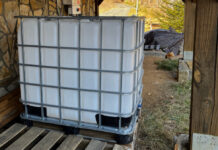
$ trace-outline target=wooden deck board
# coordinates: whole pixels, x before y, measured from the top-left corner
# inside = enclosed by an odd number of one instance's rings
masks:
[[[47,150],[51,149],[54,145],[64,134],[61,132],[54,131],[50,131],[44,138],[39,141],[40,142],[31,149],[34,150]]]
[[[45,131],[44,129],[35,127],[31,127],[33,128],[29,128],[31,129],[29,130],[17,140],[6,149],[8,150],[23,150],[27,147],[38,137]]]
[[[5,144],[11,140],[25,129],[27,126],[21,124],[17,124],[17,123],[13,125],[2,133],[0,135],[0,147],[4,146]]]
[[[58,148],[57,150],[75,150],[82,141],[84,139],[81,137],[70,135],[62,142],[62,143]]]
[[[85,150],[102,150],[106,147],[107,143],[105,142],[103,142],[95,140],[91,140],[89,144]]]

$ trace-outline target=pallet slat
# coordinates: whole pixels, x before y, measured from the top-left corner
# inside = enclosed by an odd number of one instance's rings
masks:
[[[34,127],[33,127],[29,130],[17,140],[6,149],[9,150],[13,150],[17,149],[19,150],[23,150],[27,147],[38,137],[45,131],[45,129]]]
[[[47,150],[52,148],[53,145],[54,147],[54,145],[64,134],[60,132],[54,131],[50,131],[46,136],[37,143],[37,145],[36,145],[31,149],[34,150]]]
[[[2,133],[0,135],[0,147],[1,147],[3,146],[11,140],[25,129],[26,129],[27,126],[19,124],[17,124],[17,123],[13,125]]]
[[[62,143],[58,148],[57,150],[75,150],[82,141],[84,139],[81,137],[70,135],[62,142]]]
[[[105,142],[98,141],[94,140],[91,140],[91,141],[88,145],[85,150],[102,150],[106,147],[107,143]]]
[[[125,150],[134,149],[133,142],[132,144],[124,145],[118,145],[113,143],[113,141],[106,141],[108,142],[99,141],[91,137],[83,136],[70,135],[66,136],[62,131],[58,130],[52,130],[48,128],[38,127],[30,127],[30,128],[25,125],[24,125],[16,123],[4,131],[0,134],[0,149],[12,150],[16,149],[21,150],[27,149],[38,150],[47,150],[57,148],[57,150],[74,150],[79,149],[84,150],[101,150],[105,149],[109,150]]]

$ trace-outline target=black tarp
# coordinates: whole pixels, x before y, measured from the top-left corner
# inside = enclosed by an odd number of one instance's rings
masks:
[[[144,35],[145,41],[145,45],[160,45],[160,49],[166,52],[166,53],[171,52],[172,52],[176,55],[178,55],[181,48],[180,48],[183,43],[184,39],[184,34],[182,33],[178,33],[174,31],[170,30],[158,29],[154,30],[153,30],[146,32],[145,33],[145,37]]]

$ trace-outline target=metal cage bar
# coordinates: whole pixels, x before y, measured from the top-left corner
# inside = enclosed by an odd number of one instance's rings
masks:
[[[121,95],[122,91],[123,87],[122,89],[123,80],[122,82],[123,78],[123,74],[121,73],[120,74],[120,81],[119,85],[120,83],[120,87],[119,102],[119,115],[118,113],[119,119],[119,130],[121,129],[122,121],[121,123],[122,116],[121,118],[122,100],[122,93]],[[120,64],[120,68],[121,72],[123,71],[123,53],[124,49],[123,51],[124,45],[124,34],[125,24],[123,18],[122,21],[121,26],[122,24],[121,31],[121,54],[120,58],[121,56],[120,62],[121,60]]]
[[[105,49],[101,48],[103,49],[97,48],[86,48],[80,47],[81,52],[82,50],[89,51],[98,51],[100,50],[105,51],[116,52],[118,53],[123,51],[120,49]],[[25,44],[17,44],[17,46],[30,47],[38,47],[45,48],[49,48],[53,49],[58,47],[56,46],[50,46],[44,45],[38,46],[40,45]],[[72,47],[60,46],[61,49],[72,50],[76,50],[79,48],[77,47]],[[130,53],[134,51],[136,51],[136,49],[124,49],[124,53]],[[138,46],[138,48],[142,46],[143,45],[144,47],[144,42],[140,42],[142,43]]]
[[[137,33],[138,35],[137,30],[138,22],[137,20],[136,27],[136,33],[135,38],[136,38],[135,43],[135,47],[136,49],[138,45],[137,44]],[[134,54],[135,55],[134,60],[135,58],[134,63],[134,70],[139,70],[137,69],[136,68],[136,63],[137,55],[137,51],[135,51]],[[136,95],[138,94],[134,93],[133,96],[134,101],[133,100],[133,104],[134,102],[133,107],[132,109],[133,111],[135,106],[136,108],[135,103],[135,98],[134,97],[138,96]],[[134,88],[136,85],[136,80],[137,78],[136,79],[137,75],[136,77],[137,73],[138,72],[134,72]]]
[[[111,91],[99,90],[83,89],[79,88],[62,87],[61,87],[62,89],[75,90],[80,91],[95,92],[99,92],[99,91],[103,93],[114,94],[124,94],[122,95],[128,94],[132,94],[136,92],[137,90],[135,86],[133,90],[134,91],[128,92],[115,92]],[[41,84],[32,83],[24,82],[20,82],[20,84],[24,84],[28,85],[39,86],[51,88],[59,88],[60,86],[47,85]]]
[[[78,20],[82,19],[97,20],[103,20],[101,19],[108,20],[117,20],[128,19],[143,20],[145,19],[145,17],[133,16],[129,17],[128,15],[128,17],[122,16],[123,17],[115,16],[91,16],[93,17],[87,16],[24,16],[20,15],[22,16],[15,16],[15,18],[40,18],[40,19],[42,18],[50,20],[51,19],[73,19]]]
[[[21,43],[23,44],[24,43],[23,34],[23,19],[21,19]],[[22,69],[24,70],[22,70],[23,72],[23,82],[26,82],[26,77],[25,68],[24,65]],[[24,101],[27,102],[26,87],[26,85],[23,85],[24,91]],[[22,47],[22,61],[25,65],[25,58],[24,51],[24,47]],[[28,117],[28,110],[26,104],[25,107],[25,116]]]
[[[102,105],[101,107],[102,103],[102,98],[101,100],[102,96],[101,94],[103,93],[101,91],[102,87],[101,89],[102,80],[101,82],[102,78],[102,73],[100,70],[99,75],[99,88],[100,90],[98,94],[99,94],[99,128],[101,128],[102,122],[101,116],[102,110]],[[102,25],[103,27],[102,22],[102,21],[100,21],[100,49],[102,49],[102,40],[103,32]],[[102,50],[100,50],[99,58],[100,56],[99,63],[99,69],[102,70]]]
[[[81,122],[81,96],[80,81],[81,83],[80,79],[81,81],[80,76],[81,74],[79,73],[81,73],[79,69],[78,72],[78,90],[79,88],[78,93],[79,98],[78,99],[79,111],[78,116],[79,114],[78,118],[79,116],[79,122],[78,122],[80,126]],[[81,36],[80,38],[81,28],[81,23],[79,20],[79,25],[78,40],[78,68],[80,68],[80,57],[81,57],[80,53],[81,51],[80,46],[80,42],[81,38],[80,40]]]
[[[86,109],[73,107],[61,106],[62,107],[60,108],[73,110],[80,111],[78,110],[83,111],[97,113],[99,112],[98,110]],[[26,102],[21,99],[19,100],[24,104],[29,105],[27,104],[35,105],[39,106],[41,104],[34,102],[30,102],[26,101]],[[127,117],[125,116],[130,116],[134,114],[136,109],[135,107],[134,110],[134,111],[130,113],[121,113],[121,115]],[[44,106],[57,108],[61,107],[59,105],[45,104],[44,105]],[[116,115],[119,113],[115,113],[106,111],[102,111],[100,112],[106,114],[111,115]]]
[[[57,21],[57,25],[58,23],[57,32],[58,36],[57,34],[58,38],[57,40],[58,46],[58,86],[59,84],[58,88],[59,102],[58,100],[59,104],[59,118],[61,123],[62,121],[62,112],[61,105],[62,107],[61,98],[61,75],[60,64],[61,60],[59,59],[61,59],[60,54],[60,22],[58,18]]]
[[[45,118],[44,114],[44,111],[43,106],[44,108],[43,94],[43,90],[41,85],[40,88],[40,93],[41,107],[41,116],[44,121],[44,116]],[[38,48],[39,54],[39,64],[40,78],[40,84],[44,84],[42,82],[42,68],[41,64],[42,66],[41,53],[41,47]],[[40,39],[41,35],[41,30],[40,32],[41,28],[41,25],[38,17],[37,22],[38,36],[38,43],[40,47],[41,45],[41,37]]]
[[[143,62],[143,58],[138,62],[140,62],[139,64],[134,70],[130,71],[121,71],[105,70],[91,69],[77,68],[73,68],[61,67],[51,66],[39,65],[27,64],[19,63],[19,65],[24,66],[38,67],[45,68],[60,69],[58,68],[62,69],[69,70],[74,70],[78,71],[76,70],[85,71],[98,72],[102,72],[117,73],[122,73],[124,74],[136,72],[139,67],[141,67],[141,66]]]

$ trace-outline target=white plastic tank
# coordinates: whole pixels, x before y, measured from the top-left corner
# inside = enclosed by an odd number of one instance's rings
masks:
[[[134,109],[140,96],[139,91],[141,87],[141,80],[143,72],[142,66],[143,56],[143,20],[138,20],[134,18],[125,18],[123,23],[121,19],[68,19],[59,19],[59,24],[57,19],[51,19],[39,18],[40,27],[38,27],[38,18],[24,18],[22,32],[21,34],[21,26],[18,31],[18,43],[20,70],[21,99],[31,103],[28,105],[40,107],[42,102],[46,104],[59,106],[61,101],[61,106],[76,108],[80,105],[83,110],[90,110],[99,111],[100,107],[103,115],[110,116],[118,116],[120,101],[119,103],[120,96],[119,92],[129,94],[121,94],[121,109],[122,117],[129,117]],[[97,124],[96,119],[97,112],[81,111],[80,115],[78,110],[68,109],[61,108],[61,112],[59,112],[60,109],[56,107],[45,106],[47,111],[47,117],[54,118],[60,118],[60,113],[62,119],[69,120],[78,121],[81,116],[81,122]],[[110,112],[115,114],[109,114],[105,112]],[[129,73],[120,73],[121,71]],[[98,105],[101,100],[101,106]]]

